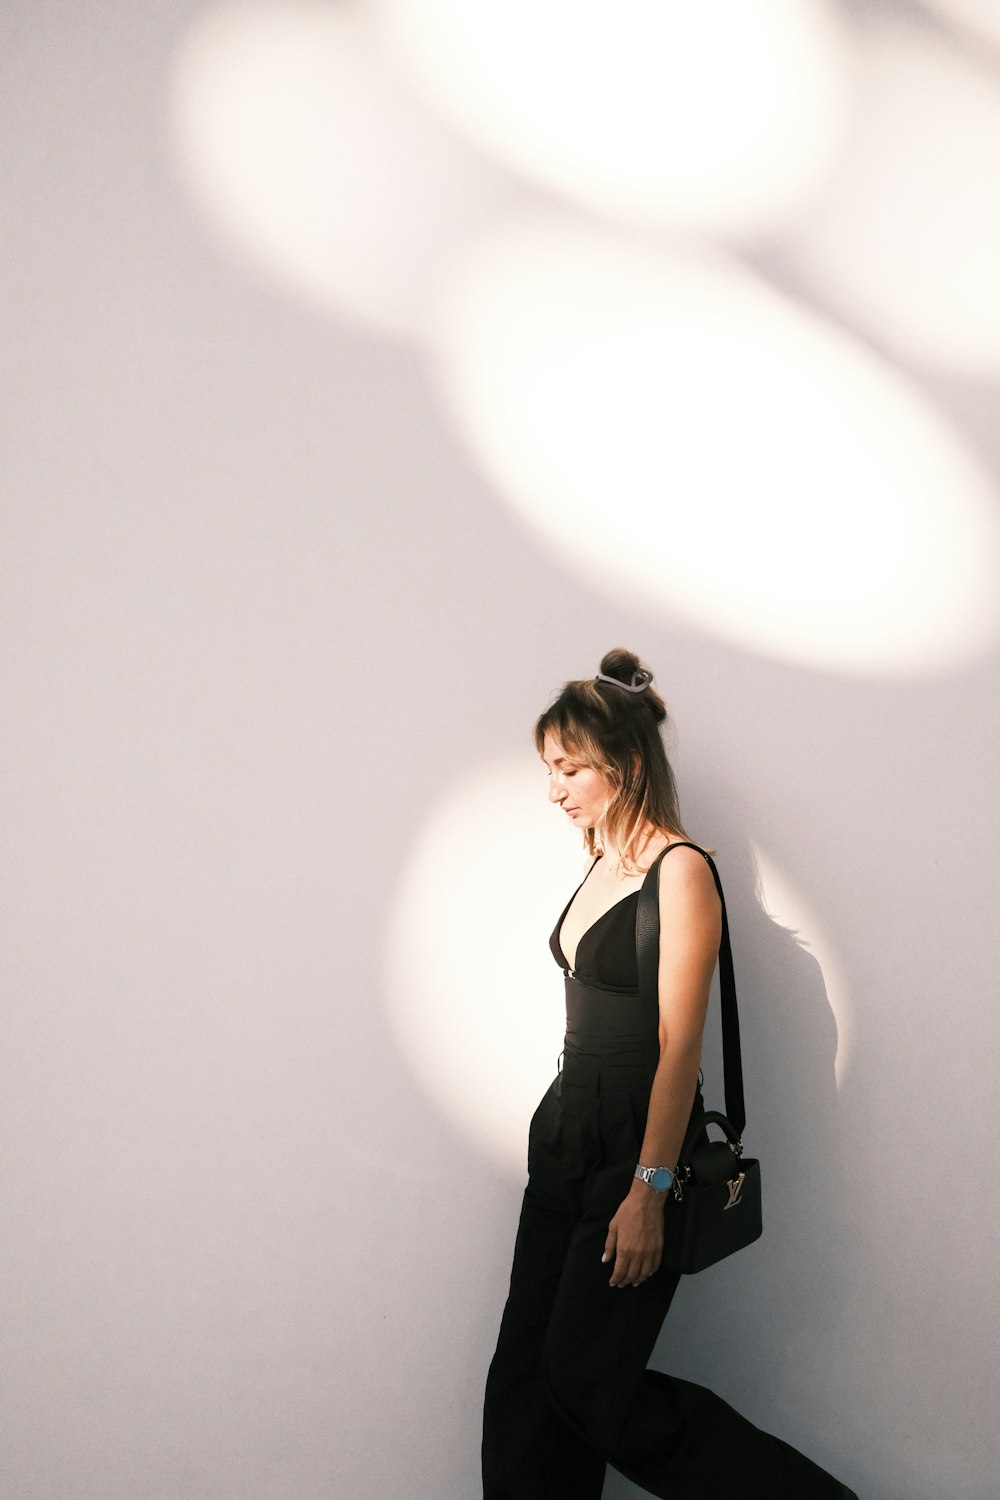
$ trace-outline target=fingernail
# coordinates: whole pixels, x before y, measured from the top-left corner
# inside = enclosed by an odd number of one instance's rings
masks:
[[[602,1264],[607,1262],[608,1258],[607,1253],[602,1254],[601,1261]]]

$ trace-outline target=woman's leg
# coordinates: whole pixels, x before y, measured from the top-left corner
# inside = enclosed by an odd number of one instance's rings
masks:
[[[671,1500],[845,1500],[850,1494],[838,1481],[783,1442],[758,1429],[708,1389],[646,1368],[680,1278],[663,1267],[639,1287],[610,1287],[611,1268],[601,1260],[609,1221],[628,1190],[637,1149],[630,1102],[620,1095],[604,1095],[601,1102],[600,1126],[602,1149],[599,1165],[589,1173],[582,1196],[582,1214],[570,1236],[547,1324],[543,1359],[552,1399],[567,1425],[619,1470],[651,1494]]]
[[[555,1411],[543,1374],[542,1356],[550,1317],[573,1227],[571,1219],[559,1209],[537,1200],[530,1183],[526,1190],[516,1242],[510,1288],[495,1353],[488,1374],[484,1407],[482,1454],[484,1500],[601,1500],[606,1462],[579,1434],[566,1426]]]
[[[617,1469],[651,1494],[669,1500],[823,1500],[847,1500],[849,1493],[841,1483],[788,1445],[757,1428],[709,1389],[645,1368],[679,1278],[664,1269],[638,1287],[610,1288],[609,1267],[600,1261],[607,1226],[603,1219],[579,1225],[573,1236],[549,1322],[544,1361],[553,1401],[567,1423]]]
[[[542,1356],[551,1312],[576,1222],[564,1190],[559,1095],[554,1087],[544,1098],[532,1122],[529,1138],[529,1183],[524,1196],[515,1247],[509,1294],[485,1389],[482,1453],[484,1500],[601,1500],[606,1466],[604,1459],[557,1415],[544,1380]]]

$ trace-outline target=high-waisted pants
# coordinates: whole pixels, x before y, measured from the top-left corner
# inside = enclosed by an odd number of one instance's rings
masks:
[[[654,1033],[608,1049],[607,1040],[568,1034],[564,1066],[534,1113],[529,1133],[529,1173],[516,1240],[510,1288],[486,1390],[482,1455],[485,1500],[600,1500],[607,1462],[654,1496],[693,1500],[838,1500],[851,1492],[797,1451],[754,1426],[704,1387],[645,1369],[680,1278],[665,1267],[637,1287],[610,1287],[611,1264],[601,1262],[610,1221],[629,1190],[639,1154],[658,1046]]]

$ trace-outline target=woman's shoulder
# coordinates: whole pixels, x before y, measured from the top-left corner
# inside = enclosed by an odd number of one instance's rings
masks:
[[[703,941],[706,955],[717,951],[720,939],[722,908],[710,865],[700,847],[675,847],[671,844],[660,864],[659,907],[661,931],[670,933],[672,940],[682,933],[692,940]]]
[[[682,889],[694,895],[702,892],[706,899],[718,900],[714,877],[709,862],[707,850],[691,841],[672,837],[664,842],[660,864],[660,891],[674,891]]]

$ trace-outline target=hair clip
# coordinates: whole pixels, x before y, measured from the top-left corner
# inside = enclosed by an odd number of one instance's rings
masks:
[[[646,689],[652,681],[652,673],[640,668],[634,672],[629,683],[600,672],[596,676],[595,681],[606,682],[621,688],[631,693],[638,693]]]

